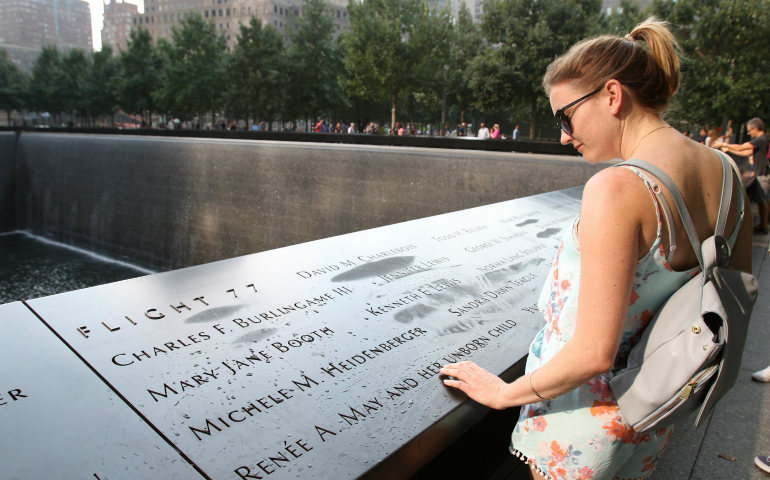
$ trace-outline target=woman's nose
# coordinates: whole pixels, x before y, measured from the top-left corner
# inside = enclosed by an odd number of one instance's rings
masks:
[[[561,144],[566,145],[572,142],[573,139],[571,135],[567,134],[564,130],[560,130],[561,136],[560,135],[560,140]]]

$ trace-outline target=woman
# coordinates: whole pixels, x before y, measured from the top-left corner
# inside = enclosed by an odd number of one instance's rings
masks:
[[[511,452],[531,464],[535,479],[644,479],[650,475],[670,438],[673,426],[646,433],[634,432],[624,418],[608,386],[614,363],[626,356],[662,303],[698,271],[698,263],[670,193],[661,185],[665,201],[670,205],[675,235],[671,242],[666,223],[667,213],[653,192],[654,177],[636,168],[608,168],[595,175],[585,186],[580,216],[564,236],[538,304],[547,322],[531,344],[525,375],[509,385],[471,362],[446,365],[442,370],[448,386],[459,388],[477,402],[499,409],[521,405],[521,415],[512,434]],[[713,235],[718,214],[722,179],[719,153],[684,137],[661,119],[661,114],[679,87],[680,74],[676,40],[663,22],[651,18],[624,37],[606,35],[578,43],[549,66],[543,83],[560,126],[562,144],[571,143],[590,164],[613,159],[641,158],[663,169],[680,188],[700,239]],[[741,188],[735,188],[725,232],[734,243],[734,268],[751,271],[751,221],[742,221],[742,208],[749,205]]]
[[[490,135],[492,139],[498,139],[500,136],[500,129],[498,124],[494,124],[493,128]]]
[[[719,136],[718,131],[718,129],[710,129],[708,133],[707,140],[706,138],[705,144],[707,147],[711,147],[714,142],[716,141]]]

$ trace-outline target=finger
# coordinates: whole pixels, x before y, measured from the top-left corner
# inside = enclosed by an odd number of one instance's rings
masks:
[[[448,380],[444,380],[444,384],[448,386],[453,387],[465,392],[468,387],[469,386],[465,383],[460,381],[454,380],[450,380],[446,379]]]
[[[475,372],[482,369],[478,365],[473,362],[469,361],[466,362],[466,368],[467,368],[471,371]]]
[[[457,379],[466,383],[470,383],[471,377],[468,373],[458,369],[448,369],[445,373],[442,369],[442,374],[443,374],[453,379]]]
[[[440,374],[441,373],[446,375],[457,376],[456,374],[461,372],[467,375],[469,375],[473,372],[464,365],[460,363],[456,363],[447,365],[440,370]]]

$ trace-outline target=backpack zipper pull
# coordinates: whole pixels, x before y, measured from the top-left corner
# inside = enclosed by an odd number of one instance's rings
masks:
[[[681,401],[686,401],[690,395],[693,389],[697,384],[696,380],[692,378],[686,385],[680,397]]]

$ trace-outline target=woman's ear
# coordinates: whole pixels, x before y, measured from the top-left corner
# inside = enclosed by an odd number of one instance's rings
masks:
[[[622,84],[618,81],[613,79],[608,81],[605,86],[604,89],[607,95],[607,104],[610,109],[610,113],[613,115],[617,115],[621,112],[625,99],[624,92],[622,88]]]

